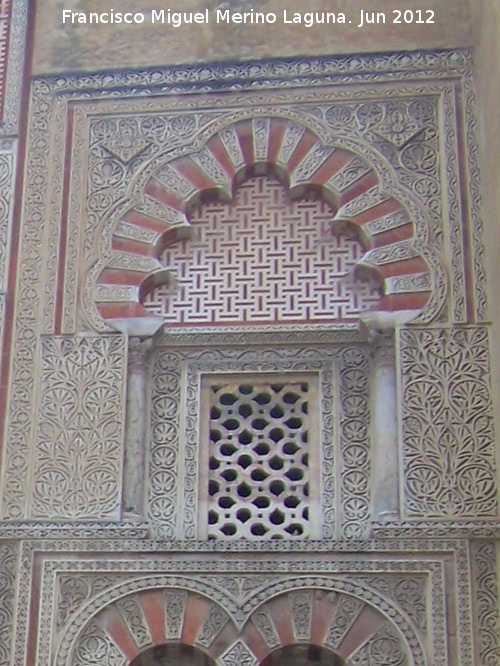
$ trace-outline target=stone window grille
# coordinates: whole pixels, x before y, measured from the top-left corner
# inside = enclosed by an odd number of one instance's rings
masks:
[[[242,538],[257,539],[291,539],[320,538],[321,532],[319,449],[319,385],[317,373],[243,373],[238,375],[203,375],[201,382],[201,416],[200,515],[199,538],[220,539]]]

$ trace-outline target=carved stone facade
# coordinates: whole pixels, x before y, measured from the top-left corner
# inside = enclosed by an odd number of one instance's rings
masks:
[[[488,334],[485,327],[450,328],[401,330],[400,362],[402,371],[403,425],[403,472],[405,483],[406,515],[425,518],[432,517],[455,519],[459,517],[496,517],[498,513],[495,467],[495,448],[488,349]]]
[[[22,82],[27,4],[10,0],[0,18],[0,292],[4,398],[0,413],[4,432],[0,486],[0,666],[150,666],[155,665],[270,666],[295,659],[338,666],[492,666],[500,660],[495,542],[499,537],[497,460],[479,200],[471,53],[462,50],[280,60],[40,77]]]

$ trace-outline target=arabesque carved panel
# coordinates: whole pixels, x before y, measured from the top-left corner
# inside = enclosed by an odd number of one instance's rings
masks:
[[[400,331],[400,365],[402,381],[402,407],[403,467],[406,510],[409,516],[454,519],[458,517],[478,518],[498,515],[495,458],[495,447],[491,393],[488,333],[484,327],[466,327],[455,329],[414,329]]]
[[[186,67],[37,78],[32,82],[30,123],[27,134],[25,191],[21,218],[17,308],[13,319],[13,355],[4,457],[5,478],[2,489],[2,518],[27,519],[31,457],[38,434],[33,400],[38,388],[39,333],[56,334],[109,330],[96,308],[95,289],[100,274],[109,263],[111,272],[138,265],[137,255],[122,248],[152,245],[156,231],[146,227],[148,220],[159,219],[163,229],[186,223],[186,213],[146,195],[145,186],[170,178],[173,161],[178,167],[169,194],[188,193],[200,178],[218,183],[226,187],[231,179],[214,155],[225,155],[234,167],[251,162],[243,153],[249,152],[257,159],[293,160],[293,151],[300,150],[293,177],[306,178],[330,155],[349,153],[352,159],[332,174],[332,187],[342,194],[345,213],[379,210],[380,215],[368,223],[367,231],[379,240],[387,233],[414,238],[413,249],[405,239],[390,253],[377,247],[367,260],[381,260],[381,270],[390,274],[395,261],[408,262],[409,271],[418,256],[430,270],[386,279],[395,309],[405,289],[417,300],[426,292],[431,295],[422,320],[462,322],[473,307],[467,300],[476,291],[477,311],[484,314],[485,305],[475,162],[460,164],[456,146],[463,144],[463,130],[457,126],[457,106],[465,108],[468,155],[475,160],[471,55],[467,50],[435,53],[387,54],[272,61],[232,64],[198,64]],[[111,304],[116,316],[128,311],[129,295],[138,296],[137,286],[102,284],[104,297],[125,299]],[[465,233],[474,238],[473,257],[477,279],[470,283],[459,244]],[[400,203],[407,216],[383,209],[390,199]],[[472,199],[463,203],[458,194],[465,183],[470,183]],[[285,133],[275,144],[277,154],[271,156],[275,127],[281,127]],[[380,187],[372,187],[366,165],[370,165]],[[14,11],[25,11],[27,2],[20,0],[13,4]],[[311,136],[317,139],[309,152],[306,144]],[[248,126],[251,146],[243,141]],[[111,238],[122,249],[113,253]],[[190,160],[190,174],[181,167]],[[361,181],[365,195],[355,191]],[[71,107],[72,131],[67,130]],[[23,31],[15,31],[16,45]],[[64,155],[71,157],[66,169]]]
[[[34,482],[32,502],[32,516],[38,518],[117,518],[121,497],[121,477],[126,361],[125,338],[115,335],[78,337],[48,337],[43,339],[42,356],[41,401],[39,413],[37,444],[34,461]]]
[[[240,574],[220,573],[215,581],[210,574],[197,572],[194,576],[178,573],[130,574],[80,605],[56,641],[55,663],[59,666],[76,663],[91,664],[98,659],[103,663],[121,653],[132,659],[145,647],[180,641],[209,652],[218,664],[231,663],[238,654],[251,664],[253,654],[260,658],[290,642],[314,643],[325,646],[358,662],[357,654],[370,656],[375,664],[387,665],[378,659],[391,653],[398,665],[427,666],[429,662],[424,639],[432,642],[432,633],[417,631],[391,595],[381,596],[370,583],[370,574],[365,574],[363,583],[353,571],[347,579],[342,571],[328,572],[319,564],[301,562],[293,578],[286,572],[269,575],[264,582],[258,573],[250,574],[253,583],[241,600],[230,598],[224,581],[243,580]],[[75,575],[90,588],[97,575]],[[382,570],[393,565],[381,561],[374,568]],[[413,574],[399,575],[411,584]],[[41,663],[45,666],[47,654],[43,653]],[[243,560],[235,560],[239,565],[248,566]]]

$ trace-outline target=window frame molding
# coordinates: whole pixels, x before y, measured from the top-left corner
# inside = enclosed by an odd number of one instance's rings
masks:
[[[226,380],[231,383],[253,383],[262,382],[282,384],[303,382],[308,384],[308,435],[307,452],[309,460],[307,466],[305,466],[309,491],[307,506],[309,515],[308,519],[303,521],[308,529],[308,536],[294,538],[283,534],[281,538],[287,540],[298,540],[322,538],[322,507],[323,485],[321,457],[322,448],[321,443],[321,409],[320,372],[296,372],[292,371],[278,372],[254,372],[249,371],[241,373],[203,373],[200,378],[200,462],[198,475],[199,481],[198,495],[199,499],[198,538],[225,538],[209,536],[208,513],[211,506],[208,485],[211,478],[209,463],[210,455],[210,389],[213,383],[220,383]],[[263,541],[270,540],[265,538],[257,539]],[[205,469],[207,476],[202,475]],[[237,534],[234,538],[241,538]]]
[[[202,376],[206,374],[279,373],[315,373],[319,376],[320,408],[320,464],[322,472],[322,531],[317,538],[367,538],[370,520],[370,404],[369,387],[371,364],[371,348],[359,333],[352,330],[345,337],[352,339],[350,344],[318,344],[318,340],[308,340],[306,334],[298,335],[293,344],[279,344],[279,335],[275,345],[247,347],[236,345],[215,344],[211,336],[209,346],[177,346],[157,344],[153,361],[152,414],[148,477],[149,484],[148,517],[154,533],[158,538],[199,540],[199,491],[200,449],[200,392]],[[335,341],[334,330],[326,336]],[[220,344],[224,337],[218,334]],[[360,440],[360,427],[364,441]]]

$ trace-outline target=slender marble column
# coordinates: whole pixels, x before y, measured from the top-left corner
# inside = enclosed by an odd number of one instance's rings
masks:
[[[144,487],[146,455],[146,432],[148,415],[146,402],[147,398],[147,385],[148,355],[153,346],[153,338],[130,337],[129,343],[127,394],[127,407],[123,487],[123,502],[122,506],[124,517],[135,518],[142,517],[144,506]]]
[[[372,504],[373,518],[377,521],[398,520],[400,511],[399,502],[399,463],[397,414],[398,414],[394,340],[392,333],[387,332],[372,335],[374,347],[371,383],[372,419],[372,435],[371,439],[372,455]]]

